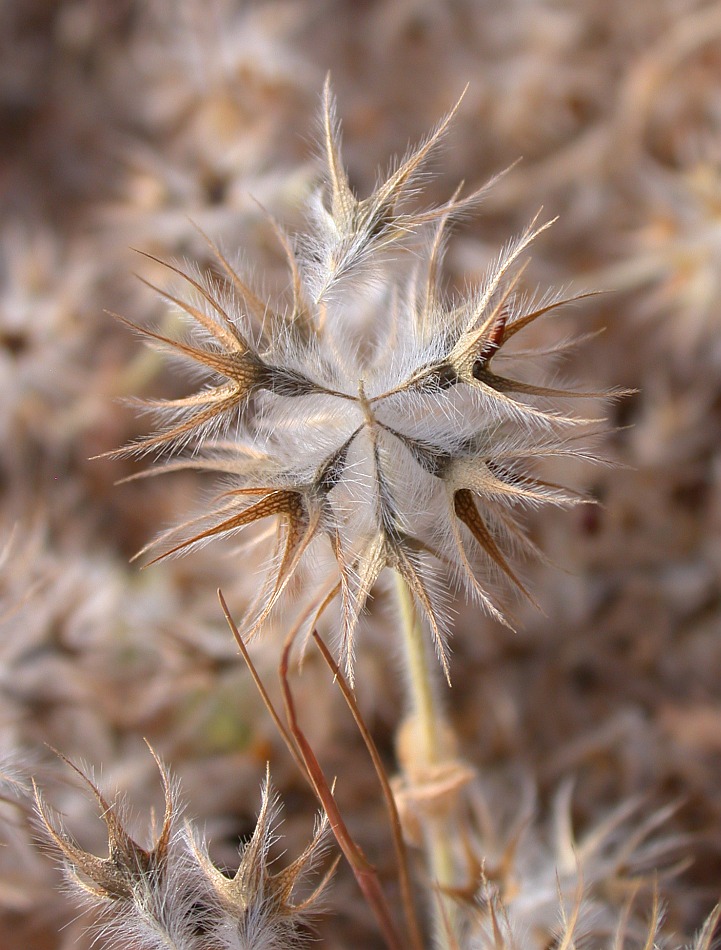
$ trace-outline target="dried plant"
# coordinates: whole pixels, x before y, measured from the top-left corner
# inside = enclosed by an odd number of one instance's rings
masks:
[[[572,783],[566,782],[555,795],[550,823],[542,834],[534,822],[535,796],[527,782],[524,801],[504,832],[503,807],[477,784],[472,790],[473,812],[476,827],[471,836],[471,851],[477,859],[477,889],[470,895],[476,900],[471,909],[471,947],[493,946],[493,933],[502,933],[509,947],[524,946],[523,934],[533,935],[533,945],[545,946],[554,940],[576,940],[582,946],[623,948],[644,947],[657,936],[661,915],[658,893],[660,880],[674,877],[683,865],[688,841],[663,832],[674,810],[672,805],[644,816],[641,801],[626,801],[580,835],[575,834],[572,812]]]
[[[419,211],[412,206],[421,170],[458,107],[363,200],[355,198],[342,165],[333,99],[327,82],[322,113],[327,180],[311,201],[307,231],[292,238],[276,228],[287,259],[292,295],[288,302],[266,302],[215,248],[222,275],[199,276],[168,264],[190,287],[189,297],[160,292],[191,321],[193,336],[179,339],[138,327],[150,341],[199,366],[212,375],[197,393],[183,398],[140,403],[165,423],[159,432],[124,448],[130,453],[186,451],[184,459],[166,464],[164,470],[194,468],[223,474],[225,482],[211,509],[167,532],[143,551],[162,549],[155,561],[273,517],[279,524],[266,582],[244,634],[252,635],[262,626],[316,540],[324,538],[337,563],[334,575],[321,575],[312,596],[321,610],[329,596],[340,593],[343,607],[340,653],[352,680],[357,620],[382,570],[390,566],[407,584],[431,627],[437,654],[449,678],[446,636],[448,629],[447,578],[469,592],[495,619],[503,619],[487,590],[498,574],[528,594],[508,558],[508,549],[536,553],[516,519],[517,510],[542,505],[576,505],[580,496],[540,477],[534,468],[547,459],[593,457],[577,440],[593,421],[560,411],[551,403],[583,394],[533,382],[539,360],[537,353],[512,351],[517,333],[569,301],[559,294],[527,295],[519,288],[523,252],[551,224],[534,221],[501,252],[482,286],[462,296],[444,295],[440,270],[447,223],[477,202],[482,192]]]
[[[213,597],[221,585],[246,638],[266,683],[287,634],[289,651],[316,625],[358,690],[336,671],[387,768],[402,688],[408,691],[396,743],[398,775],[384,779],[408,852],[407,888],[424,916],[395,944],[461,950],[711,950],[719,911],[691,936],[718,895],[719,837],[719,482],[718,169],[721,8],[716,0],[579,0],[334,2],[326,0],[183,0],[182,5],[94,0],[29,0],[0,8],[4,234],[0,240],[1,526],[16,526],[12,545],[0,538],[0,759],[12,765],[0,779],[0,945],[16,950],[125,945],[121,921],[138,935],[136,905],[78,890],[109,925],[94,936],[58,893],[53,867],[32,846],[30,771],[85,847],[51,845],[68,868],[100,854],[93,803],[62,785],[65,768],[44,742],[107,769],[132,800],[153,798],[155,771],[138,737],[146,735],[177,774],[222,867],[237,866],[234,841],[245,832],[260,768],[267,758],[288,806],[283,834],[290,855],[303,851],[306,829],[297,771],[259,710]],[[337,716],[331,677],[311,649],[302,677],[291,679],[297,728],[328,777],[339,776],[335,809],[374,864],[395,925],[404,925],[388,830],[359,737]],[[135,353],[125,329],[97,317],[106,306],[169,339],[150,341],[203,374],[194,396],[157,404],[160,431],[134,447],[217,481],[194,519],[160,539],[151,557],[231,534],[248,555],[218,559],[217,548],[140,573],[126,561],[159,527],[189,518],[190,473],[109,489],[132,463],[87,464],[86,457],[134,439],[143,423],[112,407],[110,396],[190,393],[155,354]],[[558,515],[553,504],[574,504],[575,458],[593,458],[595,424],[574,418],[572,398],[502,388],[508,382],[564,390],[591,377],[640,391],[610,410],[619,428],[600,436],[598,453],[623,465],[583,467],[583,488],[603,504]],[[566,382],[556,377],[558,322],[532,317],[557,298],[522,294],[573,275],[566,296],[593,286],[623,291],[596,299],[586,321],[609,331],[564,359]],[[365,946],[378,926],[347,868],[341,867],[332,897],[333,915],[318,923],[324,947]],[[343,102],[344,144],[329,94],[321,132],[326,179],[314,191],[306,128],[326,70]],[[399,162],[374,184],[374,167],[437,120],[467,81],[470,86],[447,131],[424,141],[404,183]],[[314,942],[301,922],[306,887],[286,903],[300,912],[257,919],[277,944]],[[128,282],[128,244],[170,259],[195,285],[147,260],[142,274],[163,289],[155,298]],[[455,227],[481,197],[452,192],[459,177],[485,179],[523,155],[523,161],[483,194],[484,221]],[[467,330],[492,351],[482,379],[450,359]],[[175,856],[199,872],[208,849],[178,821]],[[494,293],[482,296],[504,264],[496,250],[531,219]],[[524,272],[525,240],[544,227],[539,200],[560,220],[533,240],[533,262]],[[133,832],[125,854],[157,853],[163,828],[148,843]],[[517,806],[519,773],[537,790],[536,808]],[[666,848],[676,839],[684,873],[667,879]],[[207,864],[203,889],[249,891],[216,878]],[[452,674],[453,691],[444,691],[433,643]],[[666,820],[647,844],[636,840],[657,815]],[[498,791],[479,819],[478,786]],[[507,594],[520,585],[544,607]],[[557,790],[575,779],[573,806]],[[349,867],[367,870],[359,847]],[[441,138],[453,145],[434,162]],[[56,833],[63,824],[43,802]]]
[[[149,849],[136,842],[127,831],[127,809],[107,800],[95,783],[76,768],[96,797],[108,835],[108,858],[100,858],[85,850],[67,833],[36,787],[36,808],[47,840],[62,861],[73,889],[100,917],[98,933],[113,946],[153,950],[170,947],[182,950],[278,950],[294,945],[325,889],[327,878],[305,899],[296,899],[294,894],[322,855],[328,822],[320,821],[313,839],[303,853],[284,869],[272,871],[270,851],[275,840],[279,808],[268,775],[264,784],[260,811],[252,838],[241,847],[239,868],[230,876],[215,866],[208,853],[207,846],[188,822],[182,823],[178,789],[157,759],[163,786],[165,805],[163,821]]]
[[[191,323],[192,334],[179,338],[137,327],[151,343],[211,372],[200,391],[178,399],[140,402],[163,422],[159,432],[126,446],[120,453],[181,453],[182,457],[143,474],[191,468],[224,475],[223,489],[206,512],[167,532],[140,553],[162,547],[156,561],[271,518],[278,522],[265,580],[243,632],[246,640],[260,630],[318,540],[334,558],[333,570],[316,569],[310,596],[287,642],[307,623],[309,631],[334,597],[341,600],[340,655],[352,686],[357,621],[382,571],[389,567],[397,574],[408,675],[410,713],[403,727],[402,796],[425,803],[421,833],[433,881],[448,889],[456,879],[457,858],[448,831],[472,772],[456,759],[452,735],[438,702],[416,616],[417,606],[427,620],[446,680],[451,681],[447,647],[450,607],[440,592],[450,584],[465,590],[497,620],[506,621],[488,592],[495,577],[504,577],[531,599],[509,560],[509,551],[537,553],[516,517],[519,508],[577,505],[583,497],[546,479],[536,470],[546,459],[594,457],[579,441],[596,421],[557,408],[582,393],[538,381],[538,352],[514,349],[516,334],[569,301],[562,294],[528,295],[521,288],[524,251],[552,222],[539,224],[539,215],[502,250],[480,287],[459,296],[443,291],[443,249],[449,222],[477,203],[485,188],[461,199],[460,188],[443,204],[419,209],[419,183],[425,166],[459,108],[461,100],[428,137],[393,168],[367,199],[356,198],[343,167],[335,106],[327,78],[323,98],[322,130],[326,177],[309,204],[306,230],[292,237],[273,225],[288,263],[289,298],[267,301],[210,241],[220,272],[205,276],[167,264],[186,284],[186,295],[158,290]],[[444,899],[434,929],[455,931],[455,910]]]

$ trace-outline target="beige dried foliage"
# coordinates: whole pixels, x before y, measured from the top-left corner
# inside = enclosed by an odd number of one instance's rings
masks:
[[[568,292],[625,287],[592,303],[588,330],[609,329],[577,352],[548,353],[568,377],[641,390],[614,411],[624,428],[602,450],[632,467],[577,470],[571,458],[545,459],[541,480],[579,484],[602,501],[559,517],[551,509],[523,512],[524,529],[535,546],[522,569],[510,549],[525,544],[517,533],[499,547],[505,564],[545,611],[521,600],[513,609],[514,635],[458,603],[451,698],[465,753],[486,769],[509,768],[500,784],[512,798],[514,766],[530,771],[539,785],[540,814],[532,832],[544,837],[544,809],[562,777],[574,774],[581,827],[594,827],[612,802],[647,793],[651,811],[677,793],[688,802],[669,822],[669,832],[699,831],[685,849],[697,862],[677,880],[662,883],[658,946],[679,946],[717,899],[721,779],[714,737],[721,655],[718,645],[721,520],[717,246],[719,20],[717,0],[608,2],[377,0],[373,3],[185,1],[180,5],[92,0],[30,0],[0,7],[0,116],[4,237],[0,327],[3,537],[19,523],[0,576],[2,749],[16,761],[37,763],[85,841],[92,840],[91,810],[55,782],[59,764],[48,762],[42,741],[105,765],[138,802],[153,798],[154,781],[138,736],[147,735],[177,771],[226,864],[261,763],[271,754],[278,786],[295,796],[297,781],[252,702],[218,618],[213,590],[220,583],[241,617],[256,597],[255,620],[275,593],[276,572],[259,585],[253,543],[243,569],[214,549],[137,576],[124,563],[152,532],[187,516],[190,476],[111,489],[111,481],[135,471],[127,460],[85,464],[84,458],[138,437],[141,430],[108,396],[193,397],[154,353],[128,361],[133,341],[100,312],[111,308],[176,340],[181,318],[126,277],[137,265],[127,245],[212,267],[214,295],[227,279],[248,310],[256,346],[267,299],[282,326],[298,283],[284,241],[253,197],[296,232],[298,206],[314,189],[307,132],[324,74],[330,67],[343,108],[347,178],[353,196],[373,193],[377,165],[428,129],[470,83],[447,134],[448,147],[405,210],[443,209],[461,177],[480,181],[524,156],[483,198],[484,218],[451,232],[438,220],[423,225],[429,245],[422,284],[461,295],[465,275],[480,283],[504,239],[534,217],[540,201],[561,217],[536,243],[523,283],[542,286],[578,275]],[[68,908],[18,829],[0,852],[0,944],[13,950],[89,946]],[[345,799],[371,851],[386,855],[386,836],[353,735],[337,722],[331,696],[310,659],[296,689],[309,733],[355,780]],[[392,597],[383,571],[366,608],[355,670],[367,719],[384,737],[395,714],[397,675],[388,658]],[[280,639],[301,618],[318,573],[337,572],[331,544],[321,540],[302,555],[253,648],[258,665],[271,677]],[[524,330],[526,355],[506,374],[494,357],[493,374],[552,388],[559,380],[535,373],[540,349],[553,350],[566,327],[563,311]],[[372,940],[355,893],[341,874],[332,901],[344,910],[323,925],[323,942],[342,949]],[[472,555],[468,565],[490,595],[507,573],[453,511],[447,522]],[[225,248],[253,247],[252,264],[226,252],[232,276],[187,215]],[[161,264],[142,263],[143,276],[206,313],[194,293],[167,287]],[[273,542],[265,527],[285,513],[243,528],[262,556]],[[284,826],[292,854],[302,850],[303,817],[290,813]],[[333,602],[319,621],[326,638],[338,627],[339,606]],[[368,313],[355,312],[351,338],[363,340]],[[382,254],[393,257],[406,238],[396,234]],[[713,944],[711,920],[697,940],[700,948]],[[452,477],[464,493],[469,472],[457,469]],[[277,542],[276,570],[286,552],[286,533]],[[247,496],[238,513],[264,499]],[[571,574],[540,559],[538,548]]]

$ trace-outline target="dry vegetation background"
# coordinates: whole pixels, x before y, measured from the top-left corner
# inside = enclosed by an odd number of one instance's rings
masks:
[[[662,864],[684,865],[659,885],[666,905],[665,931],[679,943],[693,935],[721,891],[721,3],[692,0],[306,0],[247,3],[231,0],[3,0],[0,4],[0,435],[0,742],[6,776],[30,770],[86,846],[102,854],[104,837],[94,804],[48,746],[102,770],[103,787],[125,789],[141,820],[162,798],[145,736],[182,781],[188,814],[206,829],[218,861],[232,866],[239,838],[252,831],[266,759],[284,801],[288,854],[294,855],[311,832],[314,803],[265,714],[224,624],[214,591],[219,584],[239,617],[255,586],[254,567],[220,544],[142,572],[128,558],[161,529],[190,512],[203,484],[187,473],[113,487],[139,466],[129,461],[87,460],[149,430],[117,396],[180,395],[189,384],[102,311],[117,311],[140,323],[168,321],[164,306],[131,273],[163,283],[162,271],[129,249],[209,263],[209,252],[192,221],[229,250],[263,262],[262,283],[282,280],[282,260],[259,202],[291,227],[316,178],[317,115],[324,76],[331,69],[352,184],[365,195],[390,157],[421,137],[471,84],[433,170],[432,197],[445,200],[462,177],[472,188],[523,156],[484,202],[479,215],[455,228],[448,255],[449,283],[478,280],[502,243],[526,224],[540,206],[561,220],[536,243],[527,283],[613,291],[538,327],[539,344],[582,330],[606,330],[575,352],[563,370],[588,388],[634,387],[639,393],[611,408],[615,427],[603,449],[619,466],[566,468],[562,478],[598,498],[602,506],[536,515],[531,531],[550,563],[527,563],[523,574],[545,613],[518,602],[516,634],[459,605],[453,648],[451,712],[489,813],[482,846],[492,856],[533,797],[528,866],[552,868],[570,858],[554,849],[553,812],[572,779],[571,817],[580,838],[619,805],[639,800],[624,834],[659,807],[671,805],[661,835],[680,838]],[[9,950],[90,946],[74,907],[60,893],[54,864],[35,847],[21,807],[3,805],[0,859],[0,944]],[[371,859],[390,874],[385,820],[360,741],[324,666],[311,659],[295,686],[308,735],[338,785],[340,805]],[[358,699],[392,769],[392,738],[401,700],[394,663],[394,613],[381,586],[360,637]],[[373,928],[350,875],[341,868],[319,925],[323,947],[376,946]],[[281,624],[254,645],[258,667],[273,684]]]

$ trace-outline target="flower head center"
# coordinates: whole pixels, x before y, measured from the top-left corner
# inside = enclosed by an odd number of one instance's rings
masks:
[[[369,428],[373,428],[376,424],[376,420],[372,410],[371,403],[368,399],[365,392],[365,382],[362,377],[358,382],[358,401],[365,417],[365,421]]]

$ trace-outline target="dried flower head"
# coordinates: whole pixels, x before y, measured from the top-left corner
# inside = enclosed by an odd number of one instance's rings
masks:
[[[93,781],[80,773],[97,799],[108,834],[109,857],[100,858],[86,851],[65,831],[36,788],[36,807],[46,836],[63,861],[74,890],[100,915],[102,935],[114,945],[149,950],[173,947],[182,950],[277,950],[294,945],[300,929],[308,920],[328,882],[328,874],[308,897],[296,901],[295,894],[324,852],[327,821],[319,821],[313,839],[299,857],[285,868],[271,872],[269,852],[273,843],[279,808],[267,774],[263,787],[261,809],[252,839],[241,848],[239,868],[231,878],[214,866],[205,846],[188,823],[181,823],[177,789],[158,760],[165,797],[165,810],[161,828],[151,848],[142,847],[129,835],[121,808],[107,801]]]
[[[658,895],[659,878],[671,878],[685,868],[688,838],[664,830],[676,806],[666,806],[642,815],[643,801],[627,800],[581,834],[575,832],[572,813],[573,783],[567,780],[556,793],[546,829],[534,819],[535,797],[531,784],[526,784],[526,802],[504,832],[500,803],[487,800],[479,786],[474,786],[474,815],[478,822],[478,838],[471,837],[470,852],[478,854],[477,888],[473,893],[469,947],[478,950],[488,947],[519,948],[558,946],[584,946],[622,950],[655,946],[662,915]]]
[[[168,265],[190,288],[184,297],[160,292],[191,321],[193,334],[182,340],[137,327],[152,342],[204,368],[210,379],[194,396],[143,403],[165,423],[159,432],[122,450],[137,453],[186,450],[186,456],[159,469],[197,468],[222,474],[226,483],[209,511],[159,537],[160,559],[272,517],[277,524],[276,548],[268,575],[246,633],[256,632],[288,586],[311,547],[322,541],[335,559],[334,577],[320,572],[306,620],[340,593],[342,606],[342,655],[352,678],[355,627],[380,573],[389,566],[406,581],[429,623],[446,675],[447,578],[468,591],[497,619],[503,619],[488,593],[494,574],[525,590],[508,558],[508,550],[536,551],[515,519],[518,508],[577,504],[579,496],[534,474],[533,465],[543,459],[581,455],[576,432],[590,422],[554,408],[551,400],[579,394],[534,383],[538,352],[509,353],[520,331],[566,302],[560,294],[528,295],[519,290],[522,254],[551,223],[535,220],[502,250],[482,285],[463,296],[445,294],[440,275],[448,221],[478,201],[481,191],[460,199],[460,189],[442,205],[417,210],[418,176],[459,105],[362,201],[355,197],[343,167],[333,98],[326,82],[323,115],[326,182],[310,201],[307,231],[292,238],[275,227],[288,262],[290,293],[286,301],[266,301],[216,247],[221,274],[202,276]]]

